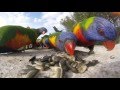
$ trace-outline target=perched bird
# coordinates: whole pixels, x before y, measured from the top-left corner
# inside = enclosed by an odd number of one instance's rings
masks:
[[[85,47],[88,47],[90,50],[89,54],[93,53],[93,49],[95,44],[98,42],[103,43],[103,44],[107,49],[108,50],[112,50],[115,46],[115,42],[117,35],[115,27],[112,23],[104,18],[100,17],[91,17],[89,18],[84,20],[80,23],[78,23],[75,25],[73,30],[72,31],[76,36],[78,40],[77,44]]]
[[[43,47],[48,48],[52,48],[52,47],[49,41],[49,35],[44,35],[46,36],[43,36],[39,42],[40,46]]]
[[[25,45],[29,45],[31,44],[35,45],[36,43],[36,39],[37,39],[39,35],[43,34],[48,31],[47,30],[47,29],[43,27],[38,29],[35,29],[25,28],[21,26],[16,26],[8,25],[6,26],[0,27],[0,52],[11,52],[18,51],[18,49],[25,46]]]
[[[71,32],[55,32],[57,33],[50,34],[49,37],[49,41],[52,46],[57,49],[61,51],[65,52],[70,55],[72,55],[70,56],[74,55],[74,50],[76,45],[77,39],[75,35]]]

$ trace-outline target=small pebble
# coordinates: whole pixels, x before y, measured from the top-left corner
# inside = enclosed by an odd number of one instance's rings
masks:
[[[115,57],[114,56],[110,56],[110,59],[114,59]]]

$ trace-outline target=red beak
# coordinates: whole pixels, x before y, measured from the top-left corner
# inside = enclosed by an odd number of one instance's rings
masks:
[[[65,50],[68,54],[72,56],[73,54],[74,56],[75,46],[76,46],[74,41],[69,41],[67,42],[66,40],[65,46]]]
[[[103,44],[105,47],[105,49],[106,47],[108,51],[111,51],[115,46],[115,41],[109,41],[111,40],[103,42]]]

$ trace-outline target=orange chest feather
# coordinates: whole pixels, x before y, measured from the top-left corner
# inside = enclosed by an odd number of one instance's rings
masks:
[[[13,49],[17,49],[21,48],[21,47],[32,43],[28,36],[29,35],[24,35],[19,32],[16,32],[16,36],[12,39],[6,43],[6,46]]]

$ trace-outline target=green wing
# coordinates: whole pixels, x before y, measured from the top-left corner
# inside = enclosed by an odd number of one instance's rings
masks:
[[[93,22],[95,18],[96,17],[91,17],[87,19],[86,19],[81,22],[81,25],[84,30],[88,30],[88,29]]]
[[[6,45],[5,44],[5,43],[12,39],[16,36],[16,32],[19,31],[20,33],[28,35],[29,37],[32,42],[35,42],[38,36],[35,30],[30,29],[22,27],[23,26],[16,26],[8,25],[6,26],[0,27],[0,46]]]

